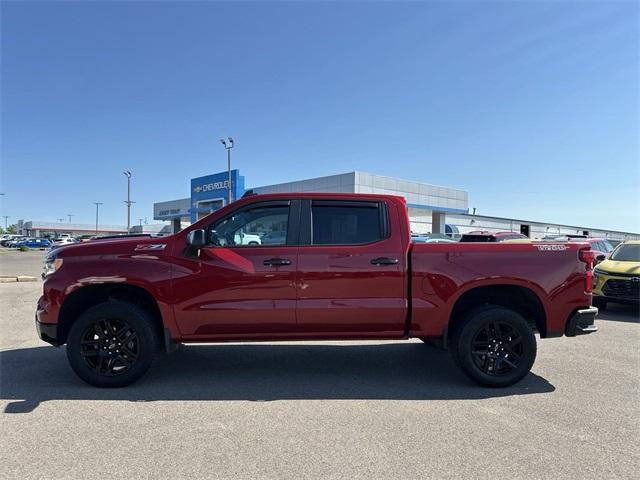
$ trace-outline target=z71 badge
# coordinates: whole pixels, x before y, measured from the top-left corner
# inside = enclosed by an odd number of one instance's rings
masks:
[[[541,251],[565,251],[568,247],[565,245],[560,245],[555,244],[551,245],[536,245],[537,249]]]
[[[140,244],[136,246],[135,251],[139,251],[158,250],[163,250],[166,246],[166,244]]]

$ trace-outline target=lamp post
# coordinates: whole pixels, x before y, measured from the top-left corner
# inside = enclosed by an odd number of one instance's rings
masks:
[[[10,216],[6,215],[3,216],[3,217],[5,221],[5,233],[8,227],[7,222],[8,218],[10,218]]]
[[[95,230],[96,236],[98,233],[98,226],[99,210],[99,206],[103,204],[103,202],[94,202],[92,203],[96,205],[96,219]]]
[[[232,203],[232,192],[231,169],[231,150],[234,146],[234,141],[232,137],[228,137],[228,143],[223,139],[220,140],[227,152],[228,168],[228,204]]]
[[[130,189],[131,175],[132,177],[131,171],[126,170],[122,172],[127,178],[127,201],[126,199],[125,203],[127,206],[127,233],[129,233],[131,225],[130,224],[130,214],[131,204],[135,202],[130,201]]]
[[[69,219],[69,223],[71,223],[71,217],[76,215],[72,214],[67,214],[67,215]]]

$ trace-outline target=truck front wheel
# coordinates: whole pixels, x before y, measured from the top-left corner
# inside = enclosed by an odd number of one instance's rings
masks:
[[[471,312],[453,333],[450,346],[453,358],[465,374],[481,385],[493,387],[503,387],[512,385],[524,377],[532,368],[536,355],[536,338],[529,324],[519,313],[507,308],[496,306],[488,306]]]
[[[76,374],[87,383],[99,387],[122,387],[132,383],[144,375],[150,366],[156,351],[157,336],[154,331],[151,318],[143,309],[134,304],[120,301],[109,301],[89,308],[74,322],[68,334],[66,351],[69,363]]]

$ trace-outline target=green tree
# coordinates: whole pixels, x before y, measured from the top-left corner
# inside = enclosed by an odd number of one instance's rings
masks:
[[[6,233],[11,234],[15,234],[17,233],[17,229],[16,224],[13,224],[7,227]]]

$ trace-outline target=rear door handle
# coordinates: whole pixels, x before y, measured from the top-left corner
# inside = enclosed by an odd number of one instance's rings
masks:
[[[281,266],[290,265],[291,263],[292,262],[288,259],[276,258],[273,258],[265,260],[264,259],[263,264],[266,266]]]
[[[380,266],[383,265],[394,265],[399,263],[399,259],[395,258],[383,257],[379,257],[371,260],[371,264]]]

